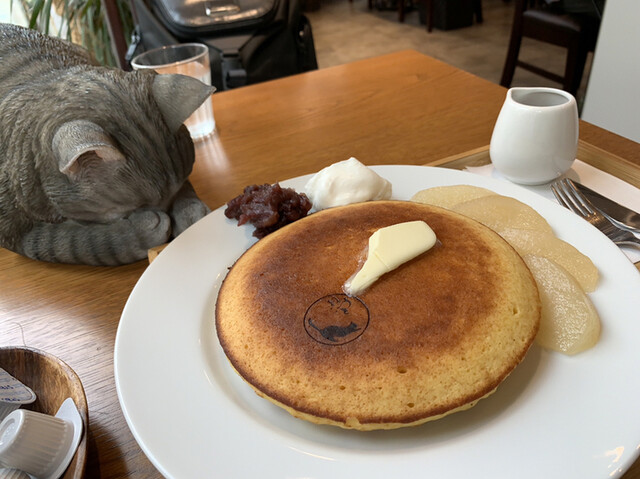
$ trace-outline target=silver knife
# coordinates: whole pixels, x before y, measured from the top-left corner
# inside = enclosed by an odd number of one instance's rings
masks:
[[[574,180],[576,186],[587,198],[594,206],[601,210],[604,214],[624,228],[640,235],[640,214],[596,192]]]

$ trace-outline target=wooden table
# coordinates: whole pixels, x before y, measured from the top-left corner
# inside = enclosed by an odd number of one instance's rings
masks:
[[[366,164],[424,164],[486,146],[506,91],[501,87],[413,51],[397,53],[213,95],[213,101],[218,130],[217,135],[197,145],[197,159],[191,179],[201,198],[213,208],[221,206],[249,184],[272,182],[315,171],[334,162],[354,156]],[[87,478],[157,478],[161,477],[144,455],[129,431],[118,403],[113,374],[113,349],[119,318],[129,294],[147,265],[146,261],[115,268],[59,265],[34,262],[0,248],[0,346],[25,345],[42,349],[59,357],[75,370],[83,382],[88,400],[90,421]],[[640,168],[640,145],[582,122],[580,138],[619,157],[628,169]],[[636,463],[624,478],[640,478],[640,464]]]

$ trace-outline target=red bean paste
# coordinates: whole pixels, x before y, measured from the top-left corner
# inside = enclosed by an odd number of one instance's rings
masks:
[[[224,213],[226,217],[238,220],[238,226],[249,223],[256,228],[252,236],[261,238],[288,224],[306,216],[312,205],[306,194],[299,194],[291,188],[282,188],[277,184],[252,185],[245,187],[244,192],[229,202]]]

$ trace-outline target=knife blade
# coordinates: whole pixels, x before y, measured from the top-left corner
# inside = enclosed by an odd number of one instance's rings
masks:
[[[576,186],[594,206],[601,210],[606,215],[624,227],[636,233],[640,233],[640,214],[602,195],[596,192],[574,180]]]

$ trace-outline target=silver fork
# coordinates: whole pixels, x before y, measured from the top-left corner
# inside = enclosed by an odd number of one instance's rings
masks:
[[[615,225],[608,219],[580,193],[570,179],[566,178],[555,182],[551,186],[551,190],[560,204],[582,217],[602,232],[616,244],[633,245],[640,247],[640,239],[630,232]]]

